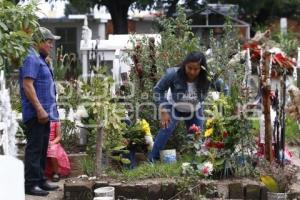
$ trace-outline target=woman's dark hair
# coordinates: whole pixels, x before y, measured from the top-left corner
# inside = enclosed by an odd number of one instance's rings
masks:
[[[178,71],[179,76],[183,78],[186,82],[187,81],[187,77],[186,75],[185,68],[186,64],[193,62],[199,63],[200,66],[202,66],[200,72],[196,81],[196,85],[198,96],[200,96],[200,98],[204,99],[208,92],[209,87],[210,83],[208,78],[207,69],[207,65],[205,55],[201,52],[192,52],[188,54],[183,61],[179,66],[180,67]]]

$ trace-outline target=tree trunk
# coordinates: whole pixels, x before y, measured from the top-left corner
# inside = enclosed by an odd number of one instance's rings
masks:
[[[131,0],[121,0],[123,1],[117,0],[108,0],[110,1],[106,1],[105,4],[107,7],[111,16],[113,25],[113,33],[116,34],[128,34],[128,12],[130,5],[135,1]]]
[[[101,175],[102,171],[102,151],[103,141],[104,129],[103,122],[101,121],[97,124],[99,124],[99,127],[97,128],[96,145],[96,175],[99,176]]]
[[[264,74],[262,83],[263,107],[263,111],[265,122],[265,157],[268,161],[272,162],[274,159],[274,157],[272,149],[272,128],[270,110],[271,103],[270,96],[271,91],[270,80],[269,71],[270,55],[268,54],[269,55],[265,55],[265,59],[263,65],[263,70]]]

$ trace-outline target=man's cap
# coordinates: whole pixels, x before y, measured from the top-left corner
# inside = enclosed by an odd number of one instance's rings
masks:
[[[58,40],[62,37],[53,34],[50,30],[44,27],[39,27],[39,30],[41,34],[42,38],[43,39],[45,40],[50,39],[54,40]]]

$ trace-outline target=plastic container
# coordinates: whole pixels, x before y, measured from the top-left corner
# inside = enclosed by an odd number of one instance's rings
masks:
[[[161,150],[160,153],[160,158],[163,163],[172,163],[176,162],[176,150],[174,149],[169,149],[167,150]]]
[[[114,200],[114,198],[112,197],[96,197],[92,200]]]
[[[98,188],[94,190],[95,196],[94,200],[114,200],[115,198],[115,188],[113,187],[100,187],[102,188]]]
[[[286,200],[287,198],[287,193],[279,193],[267,192],[267,196],[268,200]]]

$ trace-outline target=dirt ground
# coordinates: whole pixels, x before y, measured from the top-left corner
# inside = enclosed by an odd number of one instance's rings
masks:
[[[49,195],[44,197],[33,196],[31,195],[26,195],[26,196],[25,200],[62,200],[63,198],[63,188],[64,180],[63,179],[59,181],[61,182],[56,183],[52,183],[55,184],[59,185],[59,189],[56,191],[51,191]]]

